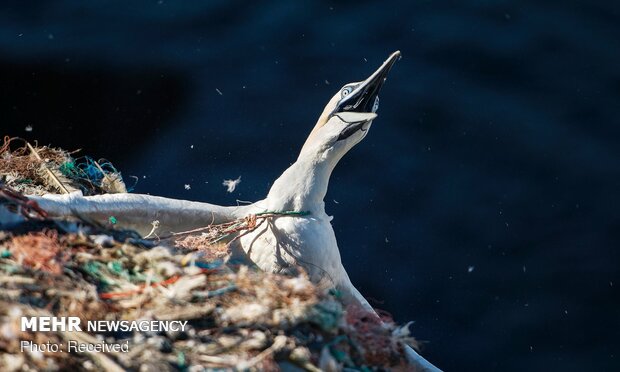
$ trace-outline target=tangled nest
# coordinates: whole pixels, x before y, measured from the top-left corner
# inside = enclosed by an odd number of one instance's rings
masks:
[[[0,171],[1,181],[8,186],[26,195],[43,195],[49,193],[68,193],[79,189],[85,195],[92,195],[104,193],[113,193],[128,192],[122,176],[110,162],[104,159],[96,161],[88,156],[74,158],[73,155],[79,151],[68,152],[64,150],[47,146],[32,145],[21,138],[5,136],[3,144],[0,148]],[[14,143],[22,143],[23,147],[16,147]]]
[[[338,293],[321,291],[302,273],[295,277],[268,273],[228,262],[228,245],[213,242],[210,236],[185,236],[174,246],[165,246],[151,240],[145,240],[135,233],[78,219],[50,219],[43,210],[16,191],[3,184],[0,188],[0,317],[0,371],[34,370],[80,370],[201,371],[207,369],[274,371],[294,368],[311,371],[363,370],[408,370],[403,355],[403,345],[416,343],[409,335],[407,326],[398,327],[388,318],[382,319],[358,307],[344,308],[338,299]],[[189,321],[186,331],[124,333],[50,332],[21,332],[20,325],[21,316],[78,316],[83,323],[92,320],[171,320]],[[129,342],[129,353],[113,352],[55,353],[19,350],[22,341],[62,343],[70,340],[93,344],[104,340],[108,343]],[[30,168],[34,178],[37,166],[24,164],[19,153],[10,155],[19,161],[21,173]],[[50,150],[49,157],[56,164],[66,159],[51,157],[58,152]],[[8,215],[19,217],[11,220]]]

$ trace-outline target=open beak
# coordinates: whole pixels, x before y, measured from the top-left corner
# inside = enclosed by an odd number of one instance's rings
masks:
[[[379,92],[390,70],[394,64],[401,56],[400,51],[396,51],[390,55],[386,61],[368,78],[355,87],[355,89],[341,100],[332,114],[333,115],[340,112],[365,112],[367,113],[374,112],[373,107],[376,103]]]

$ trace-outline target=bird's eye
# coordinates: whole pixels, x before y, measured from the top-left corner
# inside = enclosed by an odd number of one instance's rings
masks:
[[[373,114],[374,113],[378,110],[379,106],[379,99],[378,95],[375,99],[372,109]]]
[[[347,86],[342,89],[341,94],[342,98],[346,97],[349,93],[350,94],[353,89],[353,87],[351,86]]]

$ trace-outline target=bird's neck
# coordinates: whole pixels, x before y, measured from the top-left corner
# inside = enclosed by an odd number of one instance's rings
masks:
[[[327,192],[329,179],[335,165],[331,161],[326,161],[318,156],[306,156],[302,153],[295,163],[290,166],[274,183],[267,197],[267,202],[269,210],[288,211],[308,211],[312,214],[318,216],[325,214],[324,205],[324,198]]]

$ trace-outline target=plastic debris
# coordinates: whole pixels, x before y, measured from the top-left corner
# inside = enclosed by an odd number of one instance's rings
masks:
[[[388,318],[380,319],[375,315],[356,308],[344,308],[336,291],[324,291],[317,288],[302,271],[297,277],[268,273],[232,262],[230,248],[223,237],[230,239],[237,229],[254,227],[270,214],[258,214],[252,217],[161,240],[155,234],[160,221],[153,221],[153,240],[143,240],[137,233],[118,229],[113,215],[105,226],[76,218],[49,219],[46,212],[17,191],[0,184],[0,318],[0,370],[90,370],[100,368],[111,371],[134,370],[276,370],[292,365],[311,371],[330,370],[406,370],[403,348],[407,344],[415,344],[406,327],[399,328]],[[43,316],[77,316],[84,322],[91,320],[189,320],[188,329],[182,332],[109,332],[105,334],[86,332],[21,332],[20,316]],[[101,342],[129,344],[129,353],[60,353],[20,352],[21,341],[65,343],[69,340],[90,344]],[[66,152],[36,147],[55,167],[67,163]],[[16,156],[29,156],[10,153],[3,147],[0,154],[3,160]],[[79,166],[66,165],[65,173],[78,172]],[[19,217],[7,224],[9,214]],[[37,184],[43,190],[49,190],[45,184]]]
[[[128,191],[121,175],[111,163],[105,159],[95,160],[87,156],[76,158],[71,157],[76,151],[71,153],[66,151],[45,146],[32,145],[23,139],[5,136],[3,144],[0,148],[0,180],[10,187],[24,194],[33,195],[42,195],[48,193],[67,193],[78,190],[82,191],[84,195],[92,195],[104,193],[120,193]],[[13,144],[23,142],[23,147],[13,148]]]

